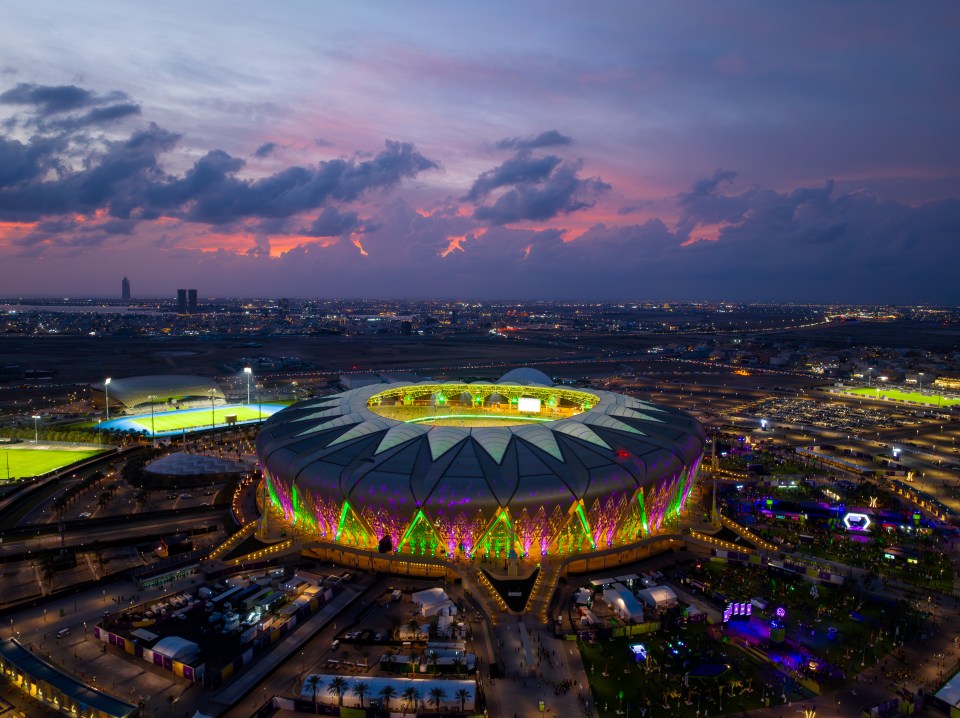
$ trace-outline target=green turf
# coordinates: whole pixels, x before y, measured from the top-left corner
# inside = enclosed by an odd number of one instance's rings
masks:
[[[194,412],[182,413],[174,412],[156,413],[152,420],[150,414],[128,419],[131,423],[136,424],[149,432],[152,426],[156,432],[162,432],[209,427],[213,423],[220,425],[226,424],[226,415],[236,415],[238,421],[254,421],[261,417],[265,420],[269,414],[259,412],[257,406],[245,407],[217,408],[212,412],[204,410]]]
[[[894,389],[880,389],[868,387],[856,388],[843,389],[844,393],[858,395],[870,398],[887,398],[902,401],[934,406],[948,406],[960,404],[960,399],[956,399],[916,392],[911,392]]]
[[[95,449],[66,450],[62,449],[52,449],[41,447],[36,449],[29,445],[18,445],[10,447],[5,447],[1,452],[5,455],[0,458],[0,479],[7,479],[7,465],[9,465],[9,478],[23,478],[41,475],[61,468],[96,455],[103,452]]]

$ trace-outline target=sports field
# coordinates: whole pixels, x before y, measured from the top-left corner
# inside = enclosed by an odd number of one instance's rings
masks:
[[[124,431],[131,430],[135,432],[161,436],[178,434],[184,431],[196,431],[229,426],[226,416],[236,416],[236,424],[250,424],[265,420],[284,407],[281,403],[218,406],[212,410],[208,408],[202,408],[154,413],[153,417],[149,414],[117,418],[99,425],[103,429]]]
[[[41,444],[36,447],[31,444],[18,444],[20,445],[4,446],[0,452],[0,479],[7,479],[7,466],[9,466],[9,479],[31,477],[45,474],[96,455],[103,452],[96,449],[50,449]]]
[[[905,391],[897,389],[880,389],[868,387],[843,389],[844,393],[862,396],[870,398],[881,398],[913,403],[935,406],[950,406],[960,404],[960,399],[956,399],[923,393]]]

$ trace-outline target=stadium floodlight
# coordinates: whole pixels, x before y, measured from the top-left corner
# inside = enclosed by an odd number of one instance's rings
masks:
[[[924,372],[919,372],[918,375],[918,393],[922,393],[922,377],[924,376]]]
[[[247,404],[249,407],[251,401],[250,390],[250,384],[252,373],[252,368],[248,366],[243,369],[246,376],[247,400]]]
[[[104,382],[105,395],[106,417],[106,421],[109,422],[109,392],[108,388],[111,382],[111,378],[107,377]]]
[[[38,422],[41,417],[38,415],[33,415],[32,417],[34,421],[35,425],[35,444],[38,444]]]

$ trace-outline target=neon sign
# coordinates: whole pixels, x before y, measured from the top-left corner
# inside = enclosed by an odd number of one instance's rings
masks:
[[[866,514],[855,512],[845,514],[842,520],[847,530],[854,531],[868,531],[871,524],[870,517]]]

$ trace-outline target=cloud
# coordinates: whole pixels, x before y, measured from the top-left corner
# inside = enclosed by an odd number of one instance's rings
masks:
[[[464,199],[466,201],[476,202],[483,199],[493,190],[503,186],[521,183],[536,183],[547,179],[554,170],[562,161],[560,157],[555,156],[533,157],[529,151],[520,151],[517,155],[498,166],[481,174],[474,182]]]
[[[284,218],[323,207],[332,202],[353,202],[369,191],[390,189],[402,180],[439,166],[424,156],[410,143],[387,141],[383,150],[367,158],[334,159],[311,166],[290,166],[264,178],[250,179],[240,176],[246,162],[220,149],[208,151],[182,176],[172,176],[161,170],[161,158],[175,148],[182,138],[153,124],[132,133],[125,141],[101,138],[95,143],[80,132],[88,127],[139,113],[139,106],[131,103],[101,106],[104,99],[118,94],[100,95],[74,86],[48,87],[22,84],[2,94],[4,102],[28,103],[54,119],[47,121],[45,128],[58,128],[58,135],[38,134],[25,141],[0,137],[0,218],[28,221],[51,215],[92,212],[104,208],[115,218],[155,219],[164,214],[200,223],[223,224],[246,218]],[[264,156],[277,145],[271,142],[258,148],[257,156]],[[65,114],[92,105],[97,105],[80,116]],[[74,152],[85,152],[77,163]]]
[[[543,182],[524,182],[500,195],[492,205],[481,205],[475,209],[473,216],[478,220],[495,225],[500,225],[522,221],[545,221],[562,214],[567,214],[593,206],[595,197],[612,187],[598,178],[581,179],[577,176],[582,163],[562,163]]]
[[[572,143],[572,138],[568,137],[554,129],[545,131],[536,136],[505,138],[498,141],[494,146],[498,149],[525,150],[556,146],[568,145]]]
[[[307,232],[310,236],[325,237],[331,237],[345,235],[362,227],[363,223],[356,212],[341,212],[335,207],[326,207],[313,222]]]
[[[29,83],[19,83],[14,87],[0,94],[0,104],[20,105],[29,106],[42,117],[83,109],[94,106],[125,101],[130,98],[123,92],[113,92],[103,95],[72,85],[48,86]]]
[[[333,147],[334,143],[323,138],[315,138],[314,143],[317,147],[326,148]]]
[[[265,158],[269,156],[279,148],[279,144],[272,142],[267,142],[260,145],[254,152],[254,156],[258,158]]]

